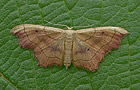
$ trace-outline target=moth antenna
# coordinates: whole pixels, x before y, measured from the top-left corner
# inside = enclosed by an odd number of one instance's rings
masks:
[[[60,24],[55,24],[45,20],[46,22],[51,24],[59,26],[63,26],[68,27],[66,28],[70,30],[74,27],[70,27],[66,25]]]
[[[92,25],[84,26],[72,26],[75,27],[90,27],[94,25],[93,23]]]

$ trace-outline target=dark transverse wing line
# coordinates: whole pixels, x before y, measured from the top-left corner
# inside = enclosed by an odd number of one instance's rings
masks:
[[[25,31],[25,29],[26,29],[24,25],[23,24],[24,28],[24,34],[25,32],[28,39],[31,43],[33,43],[38,46],[43,53],[47,58],[55,58],[59,59],[61,58],[55,57],[48,57],[40,47],[37,43],[33,42],[30,40],[28,35]]]
[[[78,59],[73,62],[82,61],[80,60],[84,61],[88,61],[92,60],[93,57],[96,56],[97,52],[98,54],[100,50],[105,46],[111,43],[112,40],[116,33],[116,30],[114,30],[115,32],[112,37],[110,41],[106,44],[105,44],[97,51],[96,51],[95,55],[93,55],[91,59],[88,60]]]

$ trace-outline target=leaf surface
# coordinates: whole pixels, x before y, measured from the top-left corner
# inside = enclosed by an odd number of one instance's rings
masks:
[[[138,90],[140,87],[140,26],[140,1],[138,0],[78,0],[1,0],[0,3],[0,64],[0,84],[1,90],[6,90],[13,89],[11,90],[22,89],[31,89],[40,90],[44,89],[51,90],[71,90],[75,89],[76,90],[113,90]],[[58,67],[52,66],[54,67],[49,67],[45,69],[37,66],[37,61],[33,57],[32,51],[20,48],[17,42],[17,38],[16,38],[9,33],[12,28],[18,25],[23,24],[32,24],[50,26],[58,28],[66,29],[66,27],[59,26],[50,24],[45,21],[57,24],[62,24],[70,26],[86,26],[94,24],[92,27],[112,26],[121,27],[127,30],[129,34],[125,36],[122,40],[120,47],[116,50],[114,50],[106,55],[104,59],[99,65],[97,72],[90,72],[79,68],[75,68],[72,64],[67,71],[64,66]],[[73,30],[82,29],[82,27],[75,28]]]

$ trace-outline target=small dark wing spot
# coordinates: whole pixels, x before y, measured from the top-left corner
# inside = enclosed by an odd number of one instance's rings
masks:
[[[89,49],[88,47],[87,51],[91,50]]]
[[[35,32],[38,32],[38,30],[35,30]]]
[[[51,50],[52,51],[62,52],[60,51],[62,50],[58,47],[53,46],[49,46],[49,47]]]
[[[104,33],[106,32],[102,32],[102,36]]]
[[[77,55],[78,54],[82,54],[88,52],[86,51],[90,51],[90,48],[89,48],[83,47],[85,48],[82,48],[74,53]]]

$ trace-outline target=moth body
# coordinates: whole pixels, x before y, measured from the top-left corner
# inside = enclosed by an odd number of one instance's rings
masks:
[[[73,37],[74,31],[72,30],[65,30],[65,39],[64,44],[65,50],[64,54],[65,52],[64,57],[64,67],[65,65],[67,69],[71,64],[72,60],[72,55],[73,41]]]

